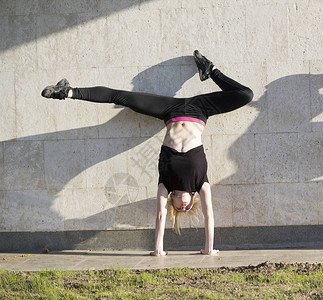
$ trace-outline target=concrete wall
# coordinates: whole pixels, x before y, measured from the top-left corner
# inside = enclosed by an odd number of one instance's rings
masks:
[[[216,228],[262,226],[293,226],[322,224],[323,167],[322,152],[323,137],[322,114],[323,63],[322,0],[220,0],[214,1],[172,0],[72,1],[0,0],[0,84],[2,97],[0,103],[0,227],[1,233],[16,232],[39,232],[101,230],[153,229],[155,220],[158,154],[165,130],[162,122],[111,104],[99,104],[69,100],[63,101],[43,99],[40,95],[42,88],[66,77],[73,86],[105,85],[114,88],[148,92],[171,96],[191,96],[217,89],[211,80],[201,83],[192,57],[193,50],[198,49],[213,61],[218,68],[231,77],[252,88],[255,94],[253,102],[239,110],[210,118],[203,137],[209,166],[208,176],[212,186]],[[184,216],[182,223],[184,228],[203,227],[203,218],[193,219]]]

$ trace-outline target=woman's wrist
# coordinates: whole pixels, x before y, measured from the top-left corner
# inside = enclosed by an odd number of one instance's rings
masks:
[[[201,249],[200,252],[201,254],[206,255],[219,255],[219,250],[209,249]]]
[[[155,256],[165,256],[169,253],[166,251],[160,250],[156,250],[152,252],[150,252],[150,255]]]

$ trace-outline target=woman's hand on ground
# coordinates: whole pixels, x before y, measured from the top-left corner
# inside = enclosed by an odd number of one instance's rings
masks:
[[[164,256],[168,255],[168,251],[164,251],[158,252],[160,251],[156,252],[158,251],[156,251],[150,252],[150,255],[153,256]]]
[[[201,249],[200,252],[202,255],[215,255],[213,256],[219,255],[219,252],[221,251],[217,250],[212,250],[211,252],[209,251],[204,250],[206,249]]]

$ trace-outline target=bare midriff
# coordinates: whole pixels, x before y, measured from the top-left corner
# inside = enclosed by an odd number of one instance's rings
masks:
[[[167,131],[163,142],[163,146],[164,145],[174,149],[179,152],[186,152],[198,146],[202,145],[202,141],[201,136],[204,129],[204,126],[200,123],[188,121],[174,121],[176,122],[171,122],[166,125]]]

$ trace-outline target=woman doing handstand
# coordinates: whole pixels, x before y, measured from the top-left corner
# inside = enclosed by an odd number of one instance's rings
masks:
[[[86,88],[71,88],[67,80],[63,79],[53,86],[46,87],[42,92],[42,97],[60,99],[70,98],[103,103],[113,103],[127,107],[139,113],[155,117],[164,121],[167,131],[160,151],[158,168],[159,172],[159,177],[157,195],[157,212],[155,234],[155,249],[150,255],[162,256],[168,254],[163,248],[163,241],[168,201],[170,205],[171,215],[175,232],[179,232],[178,218],[179,213],[190,211],[193,207],[198,193],[200,197],[202,210],[204,216],[205,230],[205,248],[200,250],[201,254],[216,255],[219,251],[213,249],[214,235],[214,221],[212,204],[211,189],[207,175],[207,163],[202,143],[201,136],[208,118],[213,115],[229,112],[241,107],[250,102],[253,97],[253,92],[248,88],[222,74],[219,70],[215,68],[212,62],[195,50],[193,54],[199,73],[201,81],[211,78],[223,90],[187,98],[176,98],[143,93],[138,93],[112,89],[102,86]]]

